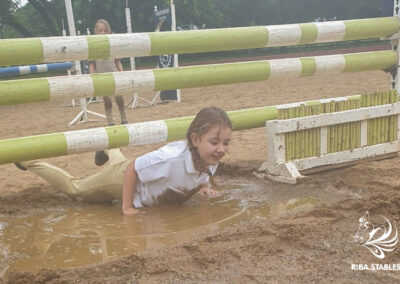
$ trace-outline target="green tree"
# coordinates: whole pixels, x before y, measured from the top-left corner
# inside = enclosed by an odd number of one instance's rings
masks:
[[[20,3],[20,1],[2,0],[0,0],[0,23],[5,26],[9,26],[13,28],[18,32],[24,36],[27,37],[32,36],[32,33],[21,24],[13,15],[17,10]]]
[[[49,5],[46,0],[28,0],[28,1],[37,11],[40,15],[42,19],[45,24],[46,29],[50,32],[50,35],[57,35],[56,26],[55,28],[54,22],[50,15],[49,8],[48,10]]]
[[[199,27],[214,28],[260,25],[267,25],[291,23],[311,22],[317,20],[350,19],[365,18],[381,16],[382,10],[382,1],[392,1],[390,0],[294,0],[175,0],[176,10],[177,26],[186,27],[193,24]],[[0,0],[0,23],[8,29],[10,36],[40,36],[61,35],[61,22],[67,23],[64,0],[29,0],[28,4],[23,7],[18,7],[19,0]],[[88,27],[91,32],[96,21],[101,18],[109,21],[114,33],[122,33],[127,31],[125,15],[126,0],[72,0],[76,29],[85,34]],[[153,19],[154,5],[161,9],[168,7],[170,0],[127,0],[131,11],[133,32],[150,32],[154,30]]]

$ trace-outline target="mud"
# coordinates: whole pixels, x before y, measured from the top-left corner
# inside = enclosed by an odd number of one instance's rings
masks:
[[[354,236],[358,229],[360,217],[369,211],[371,218],[387,217],[393,224],[400,224],[399,204],[400,184],[398,176],[400,171],[399,158],[363,163],[349,167],[311,175],[296,186],[286,185],[256,178],[253,173],[265,160],[267,155],[265,130],[261,128],[234,133],[230,152],[219,168],[217,180],[219,184],[220,200],[231,200],[239,208],[246,208],[246,212],[222,224],[217,222],[227,217],[216,218],[211,221],[194,210],[200,230],[162,245],[136,250],[130,246],[126,255],[97,260],[87,265],[83,264],[69,268],[51,268],[51,261],[45,269],[37,271],[22,268],[6,272],[3,283],[83,283],[214,282],[241,283],[245,282],[294,283],[398,283],[400,272],[387,270],[371,271],[352,270],[352,264],[398,264],[400,255],[399,249],[386,253],[385,259],[378,259],[366,248],[354,243]],[[147,121],[194,114],[203,106],[219,106],[228,111],[232,110],[316,99],[345,96],[389,89],[390,76],[384,72],[373,71],[361,73],[241,84],[182,90],[182,104],[170,103],[127,110],[129,122]],[[18,216],[28,216],[56,210],[89,212],[99,210],[96,206],[74,202],[31,173],[21,171],[12,165],[0,165],[0,212],[3,222],[14,220]],[[53,102],[0,107],[0,139],[95,127],[105,125],[105,121],[90,122],[68,127],[68,123],[79,112],[79,108],[60,107],[66,100],[58,100]],[[93,162],[93,152],[84,154],[45,159],[80,178],[98,171]],[[176,212],[183,209],[173,206],[165,208],[146,209],[138,218],[147,221],[147,227],[159,234],[160,223],[151,217],[162,216],[160,212]],[[212,216],[218,214],[211,207],[218,206],[218,200],[200,200],[196,198],[183,206],[193,209],[197,206]],[[131,158],[161,146],[157,145],[123,148],[125,155]],[[109,208],[111,217],[121,218],[115,205],[103,205],[101,212]],[[88,106],[91,111],[103,112],[103,105],[99,103]],[[200,226],[201,222],[208,224],[219,223],[210,230]],[[64,225],[63,230],[73,230],[73,225]],[[150,98],[155,94],[149,93],[140,96]],[[231,184],[244,185],[228,189]],[[0,223],[1,230],[5,232],[7,228]],[[117,119],[118,113],[114,105],[114,114]],[[0,246],[3,255],[7,248]],[[179,218],[172,223],[177,227]],[[234,215],[236,209],[227,215]]]

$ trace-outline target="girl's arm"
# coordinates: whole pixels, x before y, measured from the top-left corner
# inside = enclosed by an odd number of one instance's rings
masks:
[[[90,61],[89,66],[89,70],[90,74],[95,73],[95,65],[94,61]]]
[[[115,63],[118,71],[124,71],[123,68],[122,64],[120,59],[115,59]]]
[[[134,167],[135,161],[134,159],[133,161],[129,163],[126,169],[123,182],[122,195],[122,211],[124,215],[131,215],[136,214],[140,211],[133,207],[133,199],[136,188],[137,180],[137,174]]]

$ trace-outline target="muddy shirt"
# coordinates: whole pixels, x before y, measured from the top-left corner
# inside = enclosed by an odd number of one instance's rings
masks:
[[[135,162],[135,167],[138,177],[133,203],[136,208],[158,204],[173,203],[180,203],[184,202],[192,196],[199,190],[200,186],[209,182],[209,176],[205,173],[200,173],[195,169],[190,151],[186,141],[178,141],[166,145],[155,151],[149,153],[137,158]],[[217,165],[208,168],[213,176],[218,166]]]

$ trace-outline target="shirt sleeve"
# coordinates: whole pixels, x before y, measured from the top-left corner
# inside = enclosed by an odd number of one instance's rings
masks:
[[[203,173],[201,177],[201,180],[198,182],[202,185],[206,185],[211,186],[209,179],[209,175],[204,173]]]
[[[137,173],[139,180],[143,183],[154,181],[166,178],[169,176],[170,164],[165,158],[165,156],[163,152],[159,150],[154,151],[139,157],[135,160],[135,169]]]

